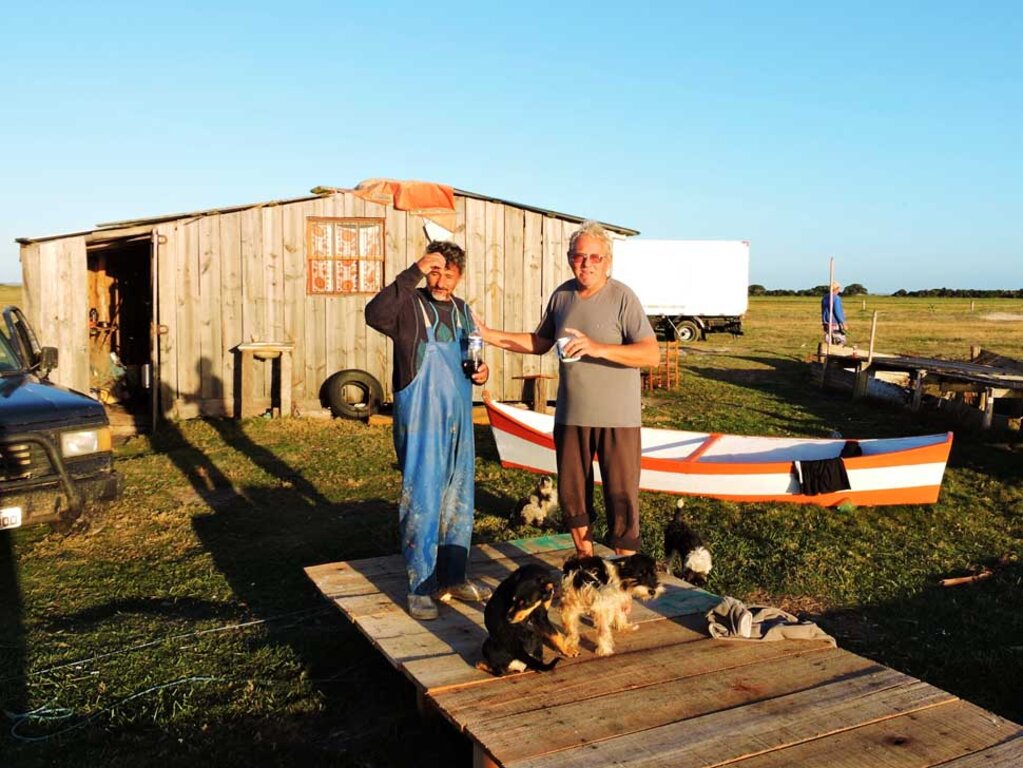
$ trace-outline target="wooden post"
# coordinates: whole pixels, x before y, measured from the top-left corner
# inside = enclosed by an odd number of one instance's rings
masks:
[[[920,369],[913,373],[913,380],[911,410],[916,412],[921,408],[923,381],[926,375],[926,370]]]
[[[982,422],[982,428],[986,430],[991,428],[993,421],[993,411],[995,398],[991,387],[984,389],[982,396],[983,417]]]
[[[290,349],[283,350],[279,359],[279,375],[280,417],[289,418],[292,416],[292,391],[293,387],[292,378],[292,355]]]
[[[256,390],[256,376],[254,352],[250,350],[240,350],[241,389],[239,409],[239,418],[244,419],[256,415],[256,408],[254,403]]]
[[[972,361],[976,360],[979,356],[981,352],[981,347],[978,345],[970,345],[970,360]]]
[[[821,366],[821,388],[826,390],[828,374],[828,365],[829,361],[826,343],[826,341],[822,341],[818,343],[818,360]]]
[[[874,350],[874,346],[876,334],[878,311],[874,309],[872,319],[869,343],[869,347],[867,365],[871,365]]]
[[[868,389],[871,373],[868,366],[861,364],[857,367],[852,395],[852,399],[857,400],[866,396]]]

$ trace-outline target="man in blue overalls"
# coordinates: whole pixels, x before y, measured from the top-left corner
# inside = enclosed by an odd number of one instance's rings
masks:
[[[489,598],[489,588],[466,577],[474,514],[474,439],[472,417],[472,384],[483,385],[490,374],[485,362],[476,371],[463,371],[469,333],[475,326],[464,301],[452,295],[464,272],[465,256],[462,247],[450,242],[430,242],[423,257],[403,272],[368,303],[365,312],[367,323],[393,340],[394,442],[403,480],[399,508],[400,537],[409,580],[409,613],[418,620],[431,620],[439,615],[434,598],[479,601]],[[426,288],[416,288],[425,276]]]

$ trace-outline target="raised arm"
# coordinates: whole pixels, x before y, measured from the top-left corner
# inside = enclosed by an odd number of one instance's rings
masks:
[[[535,333],[523,332],[508,332],[490,328],[484,324],[474,312],[473,318],[478,330],[486,343],[499,348],[520,353],[541,355],[550,350],[554,343],[553,339],[544,338]]]
[[[414,298],[416,288],[425,276],[417,264],[413,264],[403,272],[399,273],[394,281],[385,287],[367,303],[365,310],[366,321],[369,326],[392,338],[396,337],[399,321],[400,311],[403,305]]]

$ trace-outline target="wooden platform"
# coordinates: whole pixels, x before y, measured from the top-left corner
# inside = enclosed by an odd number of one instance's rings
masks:
[[[825,359],[824,346],[818,346],[818,359],[825,385],[851,387],[854,399],[872,394],[874,380],[891,382],[905,390],[909,407],[915,411],[920,409],[923,396],[928,395],[943,403],[968,403],[967,409],[952,409],[963,413],[976,412],[977,427],[989,430],[993,425],[1003,429],[1020,430],[1020,417],[1023,412],[1023,372],[1018,361],[991,353],[980,354],[971,362],[866,352],[849,347],[831,347],[830,356]],[[995,400],[1010,400],[1009,415],[997,416],[995,412]],[[852,378],[851,383],[843,382],[842,370],[849,371]]]
[[[581,657],[563,660],[551,673],[528,672],[497,679],[474,668],[485,635],[481,606],[452,602],[435,622],[417,622],[406,614],[406,574],[401,556],[390,556],[308,567],[305,571],[327,598],[333,600],[383,654],[415,684],[426,706],[433,706],[475,743],[475,765],[566,768],[612,765],[682,767],[736,766],[920,767],[940,765],[955,768],[1023,766],[1023,728],[920,681],[820,641],[747,642],[709,639],[704,615],[720,598],[673,579],[660,599],[634,609],[640,630],[616,635],[616,655],[603,658],[593,655],[593,628],[584,633]],[[558,568],[572,549],[567,535],[473,547],[471,573],[493,586],[522,563],[539,562]]]

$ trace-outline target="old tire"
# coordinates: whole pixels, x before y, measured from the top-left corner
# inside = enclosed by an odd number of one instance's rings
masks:
[[[366,371],[355,369],[346,369],[336,373],[327,379],[324,385],[326,402],[334,417],[365,420],[378,411],[383,397],[383,389],[378,380]]]
[[[682,342],[690,342],[699,340],[702,335],[700,328],[695,322],[687,320],[679,323],[675,326],[676,338]]]

